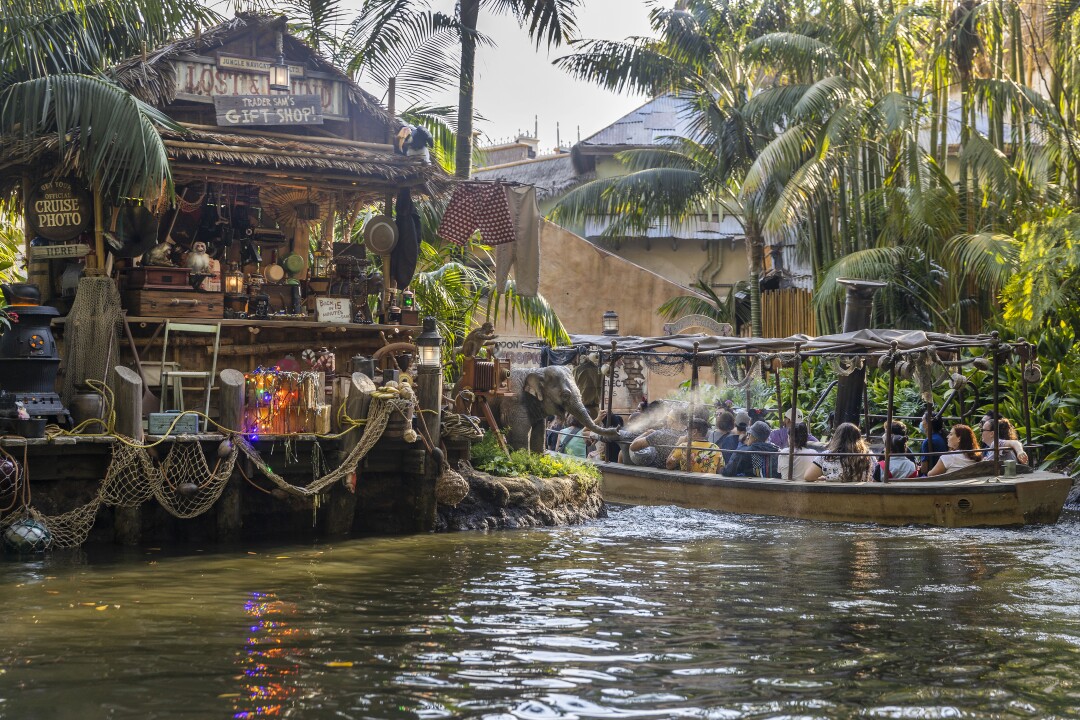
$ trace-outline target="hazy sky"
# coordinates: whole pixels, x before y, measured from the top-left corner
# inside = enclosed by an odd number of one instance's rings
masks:
[[[494,16],[482,9],[477,29],[497,43],[495,48],[483,47],[478,50],[476,109],[486,120],[476,126],[491,141],[508,139],[519,131],[532,132],[535,115],[539,120],[539,136],[541,151],[548,151],[556,145],[556,123],[561,124],[561,139],[564,144],[575,142],[579,125],[582,138],[587,137],[643,103],[645,97],[613,94],[588,83],[576,81],[551,64],[551,60],[569,53],[569,47],[556,48],[550,54],[544,49],[538,51],[511,16]],[[649,35],[648,17],[649,7],[644,0],[583,0],[584,7],[579,11],[579,35],[584,38],[624,39],[630,35]],[[433,100],[438,104],[457,105],[457,94],[455,89]],[[432,0],[434,9],[453,12],[454,0]],[[380,97],[383,89],[367,88]]]

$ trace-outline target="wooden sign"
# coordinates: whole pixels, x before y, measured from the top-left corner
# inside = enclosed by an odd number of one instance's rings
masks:
[[[75,258],[82,258],[89,254],[90,250],[89,246],[85,244],[62,244],[58,245],[39,245],[31,247],[29,253],[30,260],[42,260]]]
[[[282,97],[272,95],[269,85],[269,74],[261,71],[219,66],[217,59],[198,56],[190,56],[173,61],[176,80],[176,99],[194,102],[211,103],[217,96],[253,96]],[[342,81],[327,74],[310,70],[303,74],[293,74],[290,65],[290,93],[295,96],[314,95],[319,97],[325,119],[340,120],[348,119],[347,89]]]
[[[247,72],[269,74],[271,66],[277,63],[273,60],[227,55],[219,52],[216,56],[216,67]],[[302,65],[289,64],[290,77],[304,77],[306,68]]]
[[[352,322],[351,300],[347,298],[327,297],[318,297],[316,300],[316,319],[318,322],[341,323],[348,323]]]
[[[311,125],[323,123],[322,105],[318,95],[242,95],[238,96],[214,96],[217,126]]]
[[[30,228],[35,234],[48,240],[67,241],[76,238],[90,226],[93,217],[92,202],[88,193],[74,179],[43,180],[34,186],[29,193],[25,216]]]

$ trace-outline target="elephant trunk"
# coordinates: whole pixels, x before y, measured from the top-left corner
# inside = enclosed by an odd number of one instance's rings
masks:
[[[619,431],[615,428],[605,428],[596,424],[581,401],[576,399],[567,405],[566,410],[581,423],[583,427],[597,435],[604,440],[614,441],[619,439]]]

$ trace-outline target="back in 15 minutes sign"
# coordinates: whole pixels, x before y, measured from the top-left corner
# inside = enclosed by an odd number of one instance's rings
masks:
[[[235,96],[217,96],[213,98],[216,114],[216,123],[220,126],[314,125],[322,124],[324,119],[321,100],[318,95],[239,95]]]

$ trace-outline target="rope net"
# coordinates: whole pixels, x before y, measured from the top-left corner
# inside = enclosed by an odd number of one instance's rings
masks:
[[[254,447],[240,435],[231,435],[218,446],[212,468],[199,440],[176,440],[160,464],[156,463],[148,447],[136,444],[129,438],[118,436],[105,477],[95,496],[85,504],[63,514],[45,515],[27,502],[12,508],[7,514],[0,513],[0,532],[18,522],[32,519],[46,529],[52,548],[73,548],[84,544],[101,507],[137,507],[153,498],[170,514],[180,519],[190,519],[207,512],[220,498],[228,483],[241,453],[278,488],[297,497],[313,497],[327,491],[333,484],[348,479],[384,433],[392,413],[397,412],[408,418],[413,411],[413,401],[402,399],[381,399],[373,396],[361,437],[346,455],[341,464],[305,486],[294,485],[273,471]],[[20,468],[20,476],[27,490],[24,469]]]
[[[88,380],[108,381],[110,368],[117,363],[119,355],[119,339],[123,324],[123,313],[119,293],[115,282],[108,276],[88,276],[80,279],[76,295],[65,324],[65,334],[61,396],[65,405],[69,405],[78,385],[83,384]]]

